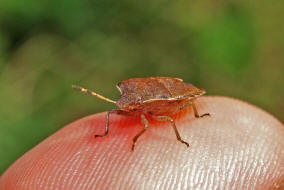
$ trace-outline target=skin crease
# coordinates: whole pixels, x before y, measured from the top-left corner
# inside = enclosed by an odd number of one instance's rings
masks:
[[[143,128],[139,117],[133,117],[117,115],[110,115],[110,132],[108,136],[94,139],[94,134],[104,133],[105,113],[96,114],[76,121],[66,126],[39,144],[20,158],[6,170],[0,179],[0,189],[6,190],[25,189],[108,189],[173,189],[177,190],[182,189],[240,189],[244,190],[259,189],[278,189],[284,182],[284,127],[277,119],[258,108],[238,100],[222,97],[200,97],[195,102],[200,114],[209,112],[211,117],[195,119],[191,106],[185,109],[174,116],[176,124],[182,138],[190,144],[189,148],[177,141],[173,130],[169,123],[156,121],[147,117],[150,123],[148,130],[138,139],[134,152],[131,152],[132,138]]]

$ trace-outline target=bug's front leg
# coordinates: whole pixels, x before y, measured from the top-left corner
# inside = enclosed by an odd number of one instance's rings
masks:
[[[195,105],[193,101],[192,103],[192,105],[194,112],[194,114],[196,118],[200,118],[206,116],[212,116],[208,113],[207,113],[200,115],[199,114]]]
[[[103,134],[97,134],[94,136],[95,138],[99,137],[103,137],[107,135],[109,131],[109,115],[113,113],[124,115],[130,115],[129,113],[122,110],[110,110],[112,111],[108,111],[106,115],[105,131],[105,133]]]

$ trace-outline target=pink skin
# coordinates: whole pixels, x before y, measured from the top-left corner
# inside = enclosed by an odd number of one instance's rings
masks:
[[[238,100],[221,97],[202,97],[196,100],[196,105],[200,114],[209,112],[212,116],[196,119],[190,107],[177,114],[174,118],[181,137],[190,144],[189,148],[177,141],[173,130],[168,122],[159,122],[149,118],[149,128],[138,140],[134,152],[131,152],[132,138],[143,128],[139,117],[120,116],[114,114],[110,116],[110,132],[108,136],[94,139],[94,134],[104,133],[105,113],[96,114],[71,123],[54,134],[25,154],[7,169],[0,179],[0,189],[8,190],[23,189],[31,190],[36,189],[131,189],[231,189],[274,189],[284,183],[284,127],[276,118],[258,108]]]

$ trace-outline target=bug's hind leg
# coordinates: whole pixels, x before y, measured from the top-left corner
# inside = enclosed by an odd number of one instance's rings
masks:
[[[208,113],[207,113],[200,115],[199,114],[195,105],[193,101],[192,104],[192,105],[195,117],[198,118],[204,117],[207,116],[212,116]]]
[[[179,107],[173,112],[170,114],[173,115],[177,113],[186,107],[192,104],[194,102],[189,101],[191,102],[187,102]]]
[[[141,120],[144,125],[144,127],[133,139],[132,147],[132,151],[134,151],[135,145],[137,140],[147,129],[149,125],[148,121],[145,116],[145,115],[142,114],[141,116]]]
[[[161,121],[167,121],[171,122],[173,128],[176,135],[177,140],[184,144],[188,147],[189,147],[189,145],[186,141],[182,140],[182,139],[178,131],[174,121],[171,117],[167,116],[151,116],[155,119]]]
[[[99,137],[103,137],[107,135],[109,131],[109,115],[113,113],[124,115],[130,115],[129,113],[122,110],[110,110],[112,111],[108,111],[106,117],[105,129],[105,133],[103,134],[97,134],[94,136],[95,138]]]

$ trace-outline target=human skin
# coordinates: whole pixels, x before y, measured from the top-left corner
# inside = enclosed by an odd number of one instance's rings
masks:
[[[182,138],[190,144],[189,148],[177,141],[173,130],[169,123],[156,121],[149,118],[150,125],[147,131],[138,139],[135,150],[131,152],[132,139],[143,127],[139,117],[123,116],[114,114],[110,116],[110,132],[106,137],[94,139],[94,134],[100,134],[104,133],[105,113],[96,114],[76,121],[66,126],[39,144],[20,158],[6,170],[0,179],[0,189],[6,190],[27,189],[69,189],[125,189],[129,190],[152,189],[199,189],[239,189],[243,190],[262,189],[278,189],[284,182],[284,129],[283,124],[266,112],[256,107],[241,101],[224,97],[201,97],[196,100],[196,105],[200,114],[209,112],[212,117],[195,118],[191,106],[174,116],[176,124]]]

